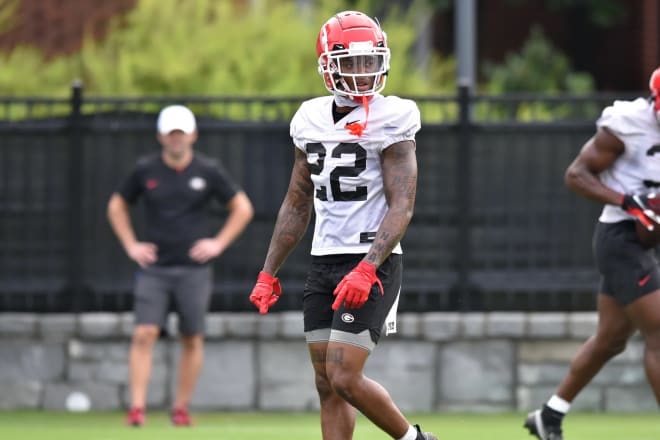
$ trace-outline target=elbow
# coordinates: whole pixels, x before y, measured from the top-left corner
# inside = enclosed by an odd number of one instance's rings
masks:
[[[573,166],[569,166],[564,175],[564,183],[568,188],[573,189],[577,187],[577,183],[580,179],[580,174],[578,170]]]
[[[116,211],[117,212],[119,208],[118,204],[119,202],[116,196],[112,196],[109,201],[107,207],[106,211],[106,215],[107,219],[111,222],[116,215]]]
[[[241,219],[243,219],[244,224],[251,222],[254,216],[254,208],[252,203],[250,199],[245,194],[241,194],[237,199],[238,203],[236,205],[236,211],[239,215]]]
[[[249,201],[244,209],[244,217],[246,221],[246,223],[248,223],[252,221],[254,217],[254,208],[253,206]]]
[[[414,213],[414,199],[402,198],[391,200],[388,211],[405,224],[409,224],[413,217]]]
[[[414,213],[414,208],[413,206],[405,205],[407,206],[402,206],[398,209],[394,209],[394,210],[405,225],[408,225],[411,221],[413,217]]]
[[[412,220],[414,213],[414,208],[415,207],[411,206],[409,208],[405,210],[404,214],[406,219],[408,223]]]

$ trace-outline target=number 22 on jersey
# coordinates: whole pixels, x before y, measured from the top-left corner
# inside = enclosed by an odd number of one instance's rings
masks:
[[[360,173],[366,170],[367,164],[367,152],[359,143],[340,143],[332,150],[331,157],[339,159],[344,155],[351,155],[355,158],[352,164],[342,164],[335,167],[329,172],[329,184],[333,201],[364,201],[367,197],[367,186],[355,186],[353,190],[341,190],[340,177],[358,177]],[[312,155],[317,155],[315,163],[310,163],[310,173],[321,176],[326,162],[327,150],[323,144],[319,143],[310,143],[306,144],[308,157]],[[316,190],[315,197],[323,201],[328,201],[327,185],[319,185]]]

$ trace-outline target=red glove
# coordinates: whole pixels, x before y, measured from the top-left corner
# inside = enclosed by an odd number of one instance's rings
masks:
[[[632,215],[650,231],[654,231],[655,225],[660,224],[660,197],[654,193],[643,195],[631,195],[627,194],[622,197],[620,207]]]
[[[359,308],[363,306],[368,299],[373,284],[377,282],[382,296],[384,293],[383,286],[376,274],[376,266],[362,260],[355,268],[344,277],[333,292],[336,298],[332,306],[332,310],[338,310],[343,301],[345,308]]]
[[[260,271],[257,281],[250,295],[249,299],[259,310],[260,315],[266,314],[271,306],[277,302],[282,292],[279,279],[263,271]]]

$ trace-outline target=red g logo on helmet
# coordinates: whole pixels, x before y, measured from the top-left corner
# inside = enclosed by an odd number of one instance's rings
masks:
[[[318,69],[323,78],[324,84],[330,92],[346,96],[352,98],[366,96],[371,96],[384,88],[389,67],[390,57],[390,51],[387,45],[386,36],[378,23],[363,13],[355,11],[344,11],[333,16],[322,26],[317,41]]]

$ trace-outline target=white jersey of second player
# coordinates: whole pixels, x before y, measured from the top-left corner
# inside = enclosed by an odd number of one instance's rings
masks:
[[[622,141],[625,147],[625,151],[614,163],[611,167],[600,174],[600,179],[603,184],[612,189],[625,194],[641,194],[660,191],[660,126],[655,116],[652,103],[642,97],[631,101],[615,101],[612,106],[605,108],[597,122],[597,126],[605,128]],[[612,205],[604,205],[599,221],[606,223],[611,223],[635,218],[618,206]]]
[[[414,141],[416,132],[421,128],[419,109],[413,101],[393,96],[384,96],[377,94],[369,102],[368,118],[363,106],[358,107],[334,123],[332,107],[334,99],[333,95],[316,98],[303,102],[291,121],[290,133],[296,147],[306,153],[314,186],[315,225],[311,255],[350,254],[367,253],[387,210],[381,165],[381,154],[386,148],[395,143],[408,140]],[[351,134],[345,125],[355,122],[364,123],[368,123],[361,137]],[[398,243],[392,252],[403,253]]]

